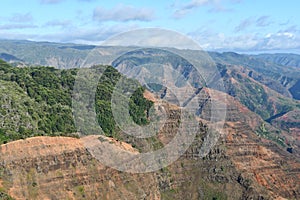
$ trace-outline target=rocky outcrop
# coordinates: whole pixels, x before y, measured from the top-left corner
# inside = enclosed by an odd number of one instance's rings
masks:
[[[248,129],[248,130],[238,122],[234,123],[227,123],[226,126],[227,133],[226,137],[227,155],[231,158],[237,169],[241,174],[239,181],[242,185],[252,189],[253,184],[259,193],[262,193],[266,190],[272,199],[279,199],[283,198],[292,199],[299,199],[300,191],[299,183],[300,177],[299,173],[300,169],[300,163],[296,161],[295,157],[291,156],[288,152],[282,150],[275,144],[267,140],[262,140],[252,131]]]
[[[9,194],[16,199],[126,199],[159,199],[160,197],[158,186],[156,179],[152,174],[133,174],[123,173],[113,169],[104,166],[91,156],[91,155],[83,145],[80,139],[59,137],[55,138],[47,137],[37,137],[29,139],[14,142],[1,146],[0,153],[1,173],[2,185]]]

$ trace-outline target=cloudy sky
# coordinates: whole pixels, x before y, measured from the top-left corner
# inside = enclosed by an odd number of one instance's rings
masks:
[[[140,28],[157,27],[177,31],[190,37],[197,41],[203,49],[218,51],[261,52],[289,52],[300,53],[300,0],[280,0],[126,0],[120,1],[108,0],[12,0],[2,0],[0,18],[0,39],[22,39],[40,41],[66,42],[92,44],[99,44],[107,38],[119,33]]]

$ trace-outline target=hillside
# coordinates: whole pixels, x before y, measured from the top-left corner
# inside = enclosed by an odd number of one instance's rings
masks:
[[[98,146],[111,147],[118,151],[124,149],[135,154],[142,150],[137,150],[131,146],[157,148],[155,140],[131,140],[127,138],[131,145],[112,138],[96,135],[87,136],[80,139],[61,137],[37,137],[8,143],[0,146],[0,162],[3,170],[0,174],[1,191],[17,199],[100,199],[123,199],[127,198],[136,199],[265,199],[298,199],[300,195],[299,180],[299,173],[300,166],[292,154],[282,150],[277,145],[266,139],[259,137],[252,128],[260,123],[260,118],[230,97],[227,102],[231,115],[226,119],[225,130],[214,147],[210,150],[209,154],[203,157],[199,154],[208,128],[203,122],[199,121],[200,130],[197,134],[195,140],[186,152],[176,161],[169,166],[155,172],[138,174],[126,173],[104,166],[96,154]],[[158,142],[165,144],[173,138],[179,123],[180,108],[166,103],[162,105],[169,115],[169,121],[156,137]]]
[[[20,68],[13,67],[0,60],[0,81],[1,85],[0,90],[1,94],[0,101],[0,122],[0,143],[5,143],[15,140],[35,136],[47,135],[54,136],[71,136],[76,130],[72,113],[72,100],[71,95],[74,84],[76,74],[78,70],[74,69],[70,70],[60,70],[49,67],[42,67]],[[115,83],[121,78],[121,74],[111,67],[99,66],[93,68],[103,73],[102,81],[99,82],[95,96],[97,118],[105,134],[109,136],[116,131],[115,123],[112,119],[111,104],[110,100]],[[133,95],[130,102],[131,115],[135,121],[139,124],[147,123],[145,111],[150,108],[151,102],[143,99],[143,88],[141,87]],[[126,78],[125,82],[129,85],[139,84],[137,82]]]
[[[249,69],[254,70],[254,72],[259,74],[259,76],[256,76],[257,81],[259,81],[266,85],[272,89],[284,95],[289,96],[288,93],[295,99],[299,99],[298,93],[299,89],[298,87],[299,81],[300,73],[299,69],[293,66],[289,66],[289,67],[281,65],[276,63],[271,62],[267,62],[263,60],[258,58],[258,56],[244,55],[238,54],[233,52],[217,53],[211,52],[210,54],[213,59],[218,63],[229,65],[239,65],[245,67]],[[284,91],[282,87],[285,87]]]
[[[265,120],[269,122],[286,113],[292,111],[297,111],[300,107],[299,101],[289,98],[275,91],[268,87],[260,81],[257,80],[255,72],[244,67],[238,66],[219,65],[220,72],[222,71],[224,83],[227,93],[235,98],[254,112],[258,114]]]
[[[172,52],[186,53],[192,54],[188,58],[193,57],[200,60],[204,58],[201,52],[176,50],[169,51],[165,50],[156,50],[148,48],[134,50],[122,55],[111,64],[125,76],[134,77],[142,83],[146,83],[150,80],[158,84],[162,84],[161,80],[168,80],[170,72],[163,71],[170,67],[183,75],[184,82],[190,83],[195,90],[193,95],[200,96],[203,92],[205,87],[216,89],[225,92],[252,111],[259,115],[262,119],[260,124],[271,124],[275,126],[272,134],[267,133],[268,131],[262,131],[260,127],[256,127],[258,132],[267,137],[275,141],[284,147],[288,148],[293,140],[296,149],[300,147],[300,145],[297,134],[292,133],[299,129],[299,119],[294,117],[289,119],[287,114],[285,118],[279,118],[290,112],[299,113],[300,102],[292,98],[288,88],[275,79],[273,79],[270,75],[266,76],[256,70],[263,70],[267,71],[273,69],[267,69],[268,65],[260,61],[256,61],[244,55],[240,55],[233,53],[215,54],[210,54],[219,62],[216,67],[220,75],[215,77],[206,73],[210,68],[206,65],[201,64],[199,69],[201,76],[191,63]],[[161,88],[157,91],[158,95],[169,102],[176,103],[176,98],[181,97],[180,93],[187,98],[186,93],[190,88],[179,84],[180,79],[176,79],[175,85],[167,85],[171,88]],[[194,109],[199,111],[206,99],[211,95],[207,94],[202,97],[203,101],[199,101],[199,108]],[[212,81],[206,83],[202,77],[210,77],[206,80]],[[280,73],[275,65],[275,73]],[[150,86],[147,87],[153,91],[156,90]],[[242,63],[246,66],[241,66],[236,63]],[[182,91],[175,94],[171,94],[175,91]],[[220,87],[215,83],[220,83]],[[213,67],[210,71],[214,71]]]

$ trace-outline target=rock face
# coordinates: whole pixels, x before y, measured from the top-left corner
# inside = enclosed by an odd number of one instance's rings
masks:
[[[121,199],[125,198],[132,199],[160,199],[157,181],[153,175],[149,174],[132,174],[122,173],[102,165],[90,155],[83,145],[80,139],[59,137],[55,138],[47,137],[37,137],[35,138],[13,142],[6,145],[2,145],[0,150],[1,160],[1,169],[2,185],[13,198],[20,199]]]
[[[238,181],[248,189],[253,190],[251,183],[256,185],[257,192],[258,190],[261,195],[263,190],[267,190],[272,199],[282,198],[293,199],[298,199],[300,194],[299,182],[300,178],[299,169],[300,171],[300,162],[295,162],[295,158],[286,151],[281,150],[277,145],[266,140],[260,140],[252,130],[246,127],[240,122],[228,123],[226,125],[227,134],[226,139],[227,155],[231,158],[237,169],[241,174]]]
[[[223,138],[226,148],[226,154],[231,160],[240,174],[238,181],[249,191],[255,190],[260,194],[267,194],[268,197],[272,199],[280,199],[284,198],[289,199],[299,199],[300,191],[300,172],[300,166],[298,154],[291,154],[274,141],[267,139],[269,137],[259,135],[257,130],[262,128],[255,128],[264,121],[259,117],[241,105],[236,102],[232,98],[228,97],[228,102],[232,102],[228,104],[227,115],[236,117],[232,118],[227,118],[224,128],[225,133]],[[270,131],[269,136],[272,131],[272,127],[267,124],[266,125]],[[252,193],[249,196],[253,198]]]
[[[1,158],[1,174],[2,186],[8,194],[17,199],[182,199],[217,198],[225,199],[225,197],[238,199],[242,196],[244,189],[237,181],[238,173],[229,159],[225,156],[224,151],[219,147],[208,155],[204,160],[197,158],[197,151],[199,144],[194,143],[190,150],[172,165],[157,172],[142,174],[131,174],[115,170],[104,166],[92,156],[84,147],[82,141],[94,140],[96,136],[90,136],[86,138],[79,139],[60,137],[55,138],[47,137],[38,137],[14,142],[1,146],[0,152]],[[124,147],[128,145],[120,145]]]

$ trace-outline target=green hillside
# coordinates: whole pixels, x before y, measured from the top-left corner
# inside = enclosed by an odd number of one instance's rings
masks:
[[[0,122],[0,144],[19,139],[35,136],[45,135],[56,136],[60,135],[67,136],[73,136],[76,131],[72,114],[72,100],[71,95],[78,69],[60,70],[49,67],[35,67],[21,68],[13,67],[3,61],[0,61]],[[122,76],[114,68],[105,66],[93,66],[97,70],[103,70],[104,72],[99,83],[95,97],[97,119],[107,137],[111,135],[119,128],[115,124],[111,110],[110,101],[114,86]],[[143,97],[143,89],[141,86],[132,96],[129,103],[130,113],[134,121],[139,124],[147,124],[146,112],[153,104]],[[125,79],[126,84],[138,84],[137,82],[129,79]]]

